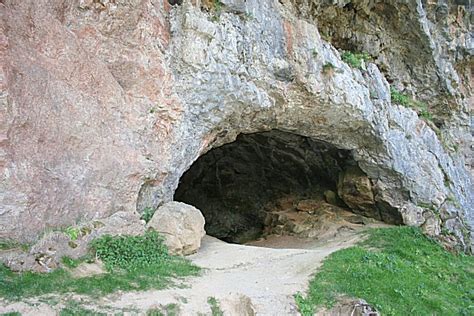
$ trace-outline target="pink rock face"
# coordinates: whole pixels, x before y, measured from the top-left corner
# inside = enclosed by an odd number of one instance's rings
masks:
[[[144,179],[160,172],[153,160],[167,161],[167,152],[160,144],[168,142],[170,127],[180,114],[179,102],[175,100],[170,88],[172,78],[163,62],[163,49],[168,45],[169,35],[168,24],[162,15],[163,7],[162,1],[130,1],[125,5],[110,3],[103,5],[96,1],[19,1],[0,2],[0,11],[2,20],[0,36],[1,89],[0,98],[0,236],[30,241],[40,231],[47,227],[65,225],[86,219],[102,217],[121,210],[135,210],[138,192]]]
[[[472,182],[464,168],[462,145],[459,154],[449,153],[458,146],[453,140],[467,138],[468,116],[464,112],[473,89],[458,90],[469,85],[469,75],[459,76],[455,69],[471,57],[462,36],[446,37],[445,27],[452,20],[433,16],[433,10],[408,1],[404,6],[391,6],[389,12],[372,8],[375,4],[362,1],[359,21],[363,27],[348,31],[353,20],[340,0],[330,4],[325,1],[222,0],[219,8],[188,0],[172,6],[165,0],[0,0],[0,239],[11,238],[20,241],[32,241],[47,228],[57,228],[108,216],[119,211],[132,212],[156,207],[172,200],[181,176],[199,156],[213,148],[234,141],[239,134],[279,130],[325,142],[354,154],[354,160],[371,182],[376,206],[381,212],[398,216],[402,205],[423,205],[450,210],[443,218],[465,218],[474,223]],[[452,113],[434,112],[435,118],[454,118],[440,133],[452,135],[440,143],[431,123],[427,124],[411,109],[392,103],[387,77],[398,90],[409,83],[404,92],[430,102],[426,109],[449,109],[443,104],[430,104],[441,94],[456,104]],[[341,59],[341,51],[356,43],[361,51],[368,50],[375,62],[356,69]],[[333,42],[321,35],[327,27],[336,35]],[[381,35],[379,46],[374,45],[373,34]],[[463,20],[469,21],[467,11],[459,11]],[[398,53],[414,52],[401,60]],[[327,65],[335,69],[329,74],[323,71]],[[456,25],[451,24],[465,35],[469,32]],[[417,81],[430,89],[418,89]],[[323,16],[306,16],[323,12]],[[357,39],[357,43],[343,41]]]

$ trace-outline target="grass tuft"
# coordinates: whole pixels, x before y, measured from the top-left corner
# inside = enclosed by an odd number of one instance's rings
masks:
[[[419,228],[399,227],[398,228],[376,229],[369,231],[369,238],[357,246],[335,252],[324,261],[323,265],[310,283],[310,288],[306,297],[299,293],[294,297],[302,315],[312,315],[317,306],[332,306],[340,295],[364,299],[384,315],[474,315],[474,258],[463,254],[457,255],[447,252],[436,242],[423,235]]]

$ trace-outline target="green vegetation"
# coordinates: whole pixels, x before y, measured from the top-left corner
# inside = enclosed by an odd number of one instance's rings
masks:
[[[402,105],[402,106],[410,108],[416,111],[419,116],[424,119],[430,121],[433,119],[432,115],[429,111],[427,106],[425,103],[414,100],[406,95],[401,93],[394,88],[392,86],[390,89],[392,102]]]
[[[212,316],[223,316],[223,312],[220,307],[219,303],[216,298],[212,297],[209,297],[207,301],[211,308],[211,312]]]
[[[26,244],[22,244],[11,240],[5,239],[0,239],[0,250],[1,250],[20,249],[24,251],[26,251],[29,249],[30,245]]]
[[[0,314],[0,316],[21,316],[21,313],[17,312],[7,312],[9,313],[4,313]]]
[[[64,232],[71,240],[75,241],[79,237],[81,232],[79,228],[78,227],[68,226],[64,231]]]
[[[345,51],[341,56],[342,60],[354,68],[363,69],[363,66],[362,66],[365,61],[367,61],[371,60],[371,56],[366,53],[355,53],[347,51]]]
[[[329,74],[330,73],[336,68],[332,63],[328,62],[329,63],[325,63],[322,68],[323,73]]]
[[[72,269],[78,267],[80,265],[81,261],[82,260],[74,259],[66,256],[61,258],[61,262],[67,267]]]
[[[433,122],[433,117],[431,113],[428,108],[427,104],[419,101],[417,101],[391,87],[390,89],[392,102],[412,109],[417,112],[418,116],[425,121],[436,134],[443,147],[447,150],[454,152],[458,152],[459,146],[452,138],[447,135],[442,133],[439,129]]]
[[[335,252],[324,261],[323,265],[310,283],[309,293],[305,296],[297,294],[295,298],[302,315],[311,315],[318,305],[332,306],[339,295],[365,299],[368,303],[375,307],[384,315],[474,315],[474,257],[462,254],[458,255],[447,252],[436,242],[423,235],[419,228],[399,227],[398,228],[376,229],[369,231],[368,239],[357,246]]]
[[[144,219],[147,224],[150,221],[153,216],[155,212],[155,209],[151,207],[147,207],[145,208],[144,208],[141,215],[141,218],[143,221]]]
[[[215,22],[219,21],[222,10],[222,4],[220,0],[211,0],[210,3],[210,7],[209,9],[214,11],[212,18],[213,21]]]
[[[158,233],[154,231],[149,231],[141,236],[115,236],[105,235],[93,241],[91,245],[99,259],[103,261],[105,266],[108,271],[121,270],[133,271],[139,269],[158,263],[165,260],[169,257],[167,249]]]
[[[73,278],[68,270],[59,269],[47,274],[40,274],[31,272],[15,273],[3,265],[0,265],[0,296],[6,299],[13,300],[53,293],[67,293],[71,292],[93,296],[99,296],[109,294],[119,290],[126,291],[144,290],[153,288],[160,289],[172,284],[173,278],[199,274],[199,268],[193,265],[187,260],[183,258],[169,255],[159,236],[156,232],[148,232],[143,236],[103,236],[93,242],[92,255],[101,259],[109,273],[80,278]],[[69,258],[62,259],[71,267],[76,266],[78,262]]]

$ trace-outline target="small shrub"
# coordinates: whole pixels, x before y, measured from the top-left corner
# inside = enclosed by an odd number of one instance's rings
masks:
[[[61,258],[61,262],[67,267],[70,268],[74,268],[78,267],[82,260],[78,259],[73,259],[69,257],[65,256]]]
[[[204,6],[208,8],[207,9],[213,13],[212,18],[211,16],[212,21],[217,22],[219,21],[222,10],[222,4],[220,0],[208,0],[204,2]]]
[[[433,119],[432,115],[430,112],[426,103],[421,102],[414,100],[406,95],[396,90],[395,88],[391,87],[390,90],[392,102],[402,105],[402,106],[410,108],[416,111],[419,117],[427,121],[432,121]]]
[[[144,219],[147,224],[150,221],[154,214],[155,213],[155,209],[150,207],[147,207],[142,211],[141,218],[143,221]]]
[[[371,60],[371,56],[366,53],[355,53],[347,51],[345,51],[341,56],[342,60],[354,68],[363,69],[363,66],[362,66],[365,61],[367,61]]]
[[[103,261],[105,266],[108,271],[112,271],[117,269],[122,270],[133,271],[148,266],[157,264],[169,258],[168,252],[166,247],[163,243],[162,237],[155,231],[149,231],[141,236],[115,236],[105,235],[93,241],[91,245],[99,259]]]
[[[80,235],[80,229],[76,227],[70,226],[64,230],[64,233],[73,241],[77,240]]]
[[[224,315],[222,309],[221,311],[220,305],[216,298],[212,297],[209,297],[207,301],[211,308],[211,312],[212,316],[222,316]]]

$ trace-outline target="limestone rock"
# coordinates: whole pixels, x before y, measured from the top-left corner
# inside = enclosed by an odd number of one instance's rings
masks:
[[[469,113],[474,103],[470,65],[474,51],[470,35],[470,10],[465,1],[446,2],[448,9],[437,15],[438,1],[375,1],[355,0],[347,7],[348,1],[299,0],[224,1],[223,11],[218,16],[188,1],[172,6],[166,1],[70,1],[5,0],[0,3],[0,236],[24,242],[35,242],[47,227],[63,227],[107,217],[119,211],[133,213],[171,201],[180,178],[196,159],[213,148],[234,141],[238,134],[279,130],[293,133],[329,144],[352,153],[361,170],[373,181],[374,201],[397,214],[404,203],[440,205],[439,197],[452,196],[456,201],[454,216],[461,220],[463,230],[470,231],[474,220],[474,187],[465,162],[471,142]],[[391,102],[389,81],[397,89],[426,104],[436,128],[414,110]],[[372,58],[364,70],[353,68],[341,59],[341,50],[366,51]],[[321,70],[329,63],[336,69],[330,77]],[[364,213],[370,211],[371,199],[367,194],[363,200],[368,203]],[[447,220],[442,218],[440,224],[443,228]]]
[[[327,203],[338,206],[342,206],[343,203],[335,192],[331,190],[327,190],[325,191],[324,192],[324,196]]]
[[[423,232],[427,235],[433,237],[438,236],[441,232],[440,222],[437,217],[430,212],[426,212],[422,215],[425,217],[425,221],[421,227]]]
[[[353,210],[365,216],[380,219],[380,216],[375,206],[375,201],[372,186],[370,179],[357,167],[349,167],[339,176],[338,189],[338,193],[342,200]]]
[[[311,214],[315,212],[316,210],[320,208],[323,202],[319,200],[308,199],[306,200],[299,201],[296,207],[297,210],[302,212],[306,212]]]
[[[0,251],[0,262],[2,262],[14,271],[26,271],[49,272],[57,268],[61,265],[61,259],[66,256],[75,259],[79,258],[87,254],[90,242],[95,239],[105,234],[112,235],[142,235],[145,231],[145,223],[142,221],[137,213],[122,212],[118,212],[104,219],[89,222],[74,226],[70,226],[62,231],[54,231],[47,233],[34,244],[30,248],[27,252],[17,250],[13,252],[7,251]]]
[[[380,316],[380,314],[375,308],[368,304],[365,300],[361,299],[340,298],[336,304],[332,308],[328,309],[324,308],[314,314],[316,316],[337,316],[341,315],[362,316]]]
[[[414,205],[410,203],[404,205],[400,208],[403,219],[403,221],[406,225],[419,227],[420,226],[425,222],[425,218],[423,216],[424,209],[420,207]]]
[[[165,238],[165,242],[171,254],[188,255],[197,251],[201,244],[201,240],[205,234],[204,226],[205,222],[204,217],[198,209],[190,205],[178,202],[168,202],[157,209],[152,218],[147,225],[147,228],[152,229],[162,234]]]

